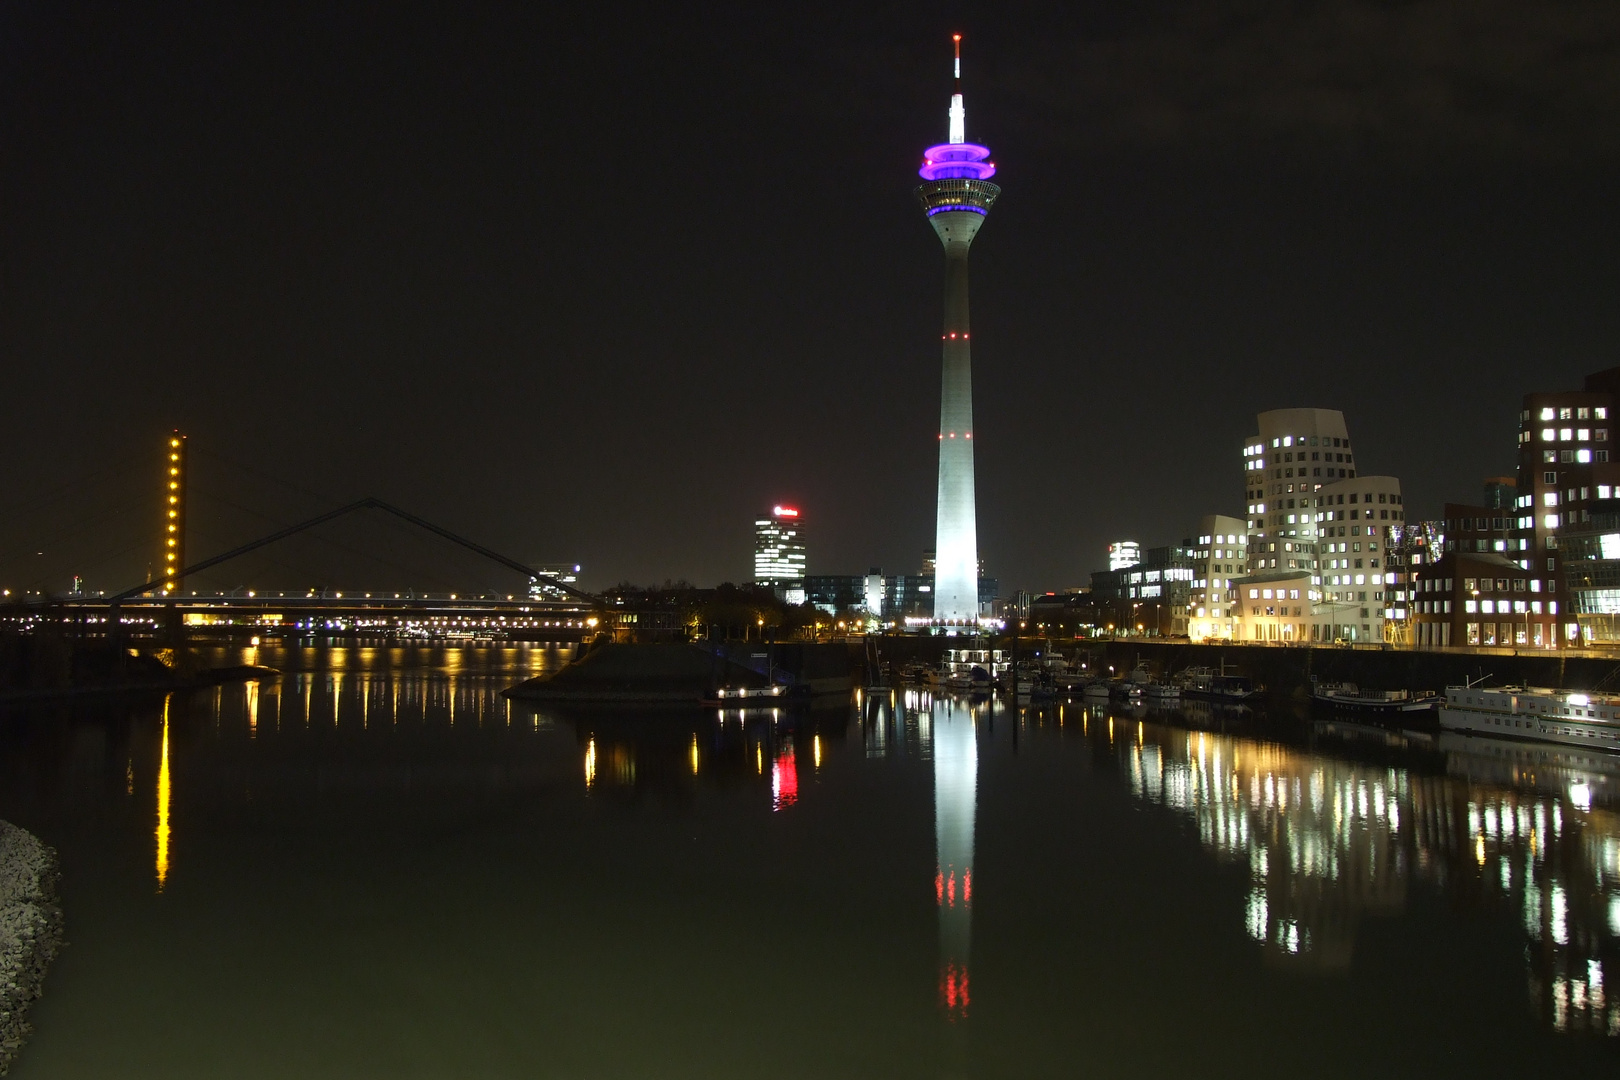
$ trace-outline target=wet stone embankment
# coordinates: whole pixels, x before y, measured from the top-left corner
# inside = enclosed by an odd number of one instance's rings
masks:
[[[30,1004],[40,996],[46,971],[61,945],[63,918],[57,899],[58,862],[55,851],[24,830],[0,820],[0,1076],[7,1072],[31,1030],[26,1018]]]

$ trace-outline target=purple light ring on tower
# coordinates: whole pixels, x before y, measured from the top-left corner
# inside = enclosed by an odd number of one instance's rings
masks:
[[[986,160],[990,154],[989,148],[976,144],[961,143],[957,144],[942,144],[930,147],[924,153],[925,163],[919,170],[919,176],[926,180],[953,179],[988,180],[996,171],[994,164]]]

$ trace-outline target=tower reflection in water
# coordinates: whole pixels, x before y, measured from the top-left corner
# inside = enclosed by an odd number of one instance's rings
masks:
[[[1620,1034],[1620,1000],[1609,992],[1620,956],[1620,815],[1595,805],[1593,791],[1620,788],[1620,764],[1596,754],[1513,745],[1486,739],[1442,739],[1434,773],[1330,757],[1248,739],[1127,720],[1107,739],[1125,764],[1133,795],[1188,817],[1206,847],[1247,864],[1251,883],[1242,913],[1244,929],[1276,963],[1342,970],[1350,964],[1358,921],[1364,915],[1400,911],[1410,880],[1428,881],[1481,908],[1512,911],[1528,941],[1530,997],[1537,1012],[1553,1030]]]
[[[931,726],[935,790],[936,873],[934,885],[939,921],[940,949],[939,993],[941,1006],[952,1021],[965,1018],[971,1003],[970,963],[977,764],[976,720],[968,703],[947,699],[934,699],[931,704]]]

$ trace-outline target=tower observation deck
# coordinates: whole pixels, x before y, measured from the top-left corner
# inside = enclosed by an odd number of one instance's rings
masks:
[[[955,35],[955,87],[949,111],[949,142],[927,148],[919,174],[925,182],[915,191],[930,222],[943,244],[946,258],[944,298],[943,356],[933,621],[937,627],[976,627],[980,616],[973,443],[972,385],[968,288],[968,255],[970,246],[1001,190],[988,180],[996,171],[989,148],[965,141],[965,110],[961,85],[960,35]]]

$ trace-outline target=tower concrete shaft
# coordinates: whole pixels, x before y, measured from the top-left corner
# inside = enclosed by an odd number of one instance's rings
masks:
[[[945,250],[944,328],[933,622],[937,625],[977,627],[980,614],[979,602],[968,279],[968,255],[971,244],[1001,189],[987,180],[996,172],[988,148],[965,141],[965,109],[960,84],[960,39],[958,35],[957,84],[949,112],[949,143],[928,148],[920,175],[926,182],[917,189],[918,197]]]
[[[985,217],[967,210],[946,210],[930,218],[945,247],[946,259],[936,535],[934,621],[943,625],[977,625],[979,609],[971,349],[970,339],[968,254],[972,238]]]

